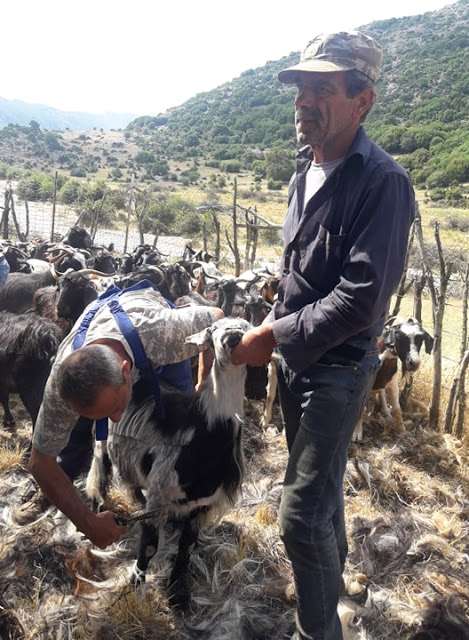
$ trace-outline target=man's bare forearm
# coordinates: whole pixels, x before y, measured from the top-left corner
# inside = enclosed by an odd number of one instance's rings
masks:
[[[103,548],[116,541],[126,532],[126,528],[116,524],[112,512],[108,511],[98,514],[94,514],[83,501],[70,480],[58,464],[55,457],[42,454],[33,447],[29,464],[29,470],[35,478],[48,499],[76,525],[77,529],[99,547]]]
[[[272,323],[266,322],[261,325],[253,328],[245,333],[239,343],[233,350],[231,354],[231,359],[234,364],[240,364],[244,363],[253,366],[260,366],[267,363],[270,360],[272,352],[276,345]]]

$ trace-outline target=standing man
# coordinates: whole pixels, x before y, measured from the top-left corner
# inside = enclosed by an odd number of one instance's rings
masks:
[[[296,171],[290,183],[288,209],[284,226],[284,243],[278,299],[267,322],[246,333],[232,353],[232,362],[258,365],[267,362],[274,346],[282,358],[278,367],[280,400],[289,453],[280,513],[280,532],[293,567],[297,601],[296,630],[291,640],[343,640],[337,609],[347,549],[344,513],[343,483],[349,443],[379,365],[376,337],[381,335],[392,295],[403,271],[409,231],[414,217],[414,193],[406,172],[368,137],[361,125],[375,100],[374,87],[382,59],[381,47],[371,38],[359,32],[342,32],[316,36],[303,51],[299,64],[278,73],[280,82],[296,86],[295,119],[299,149]]]

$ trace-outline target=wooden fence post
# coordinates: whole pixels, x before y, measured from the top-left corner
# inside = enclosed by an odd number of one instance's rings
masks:
[[[234,256],[235,262],[235,276],[239,276],[241,271],[241,264],[238,243],[238,237],[237,214],[237,180],[235,176],[234,181],[233,211],[232,215],[233,221],[233,244],[232,248]]]
[[[213,207],[210,210],[210,212],[212,217],[212,221],[215,229],[215,236],[216,238],[215,243],[215,247],[214,260],[217,265],[220,261],[221,249],[221,224],[216,212]],[[205,239],[205,244],[204,249],[208,252],[207,242]]]
[[[9,235],[8,225],[9,221],[10,201],[10,191],[7,185],[4,194],[4,204],[1,223],[1,231],[3,239],[8,239]]]
[[[417,236],[421,252],[424,269],[432,300],[433,326],[434,332],[433,355],[433,374],[432,397],[429,413],[429,427],[436,430],[438,429],[440,409],[441,383],[442,376],[441,351],[442,329],[445,310],[445,301],[447,288],[453,266],[451,263],[446,264],[444,257],[439,234],[439,223],[435,221],[435,239],[438,251],[440,271],[439,280],[440,278],[439,290],[437,291],[426,250],[421,223],[421,219],[419,211],[417,206],[415,222]]]
[[[51,226],[50,241],[52,242],[54,239],[55,228],[56,210],[57,187],[57,181],[58,173],[56,170],[54,178],[53,203],[52,201],[52,215]]]
[[[461,350],[461,361],[463,361],[468,348],[469,348],[468,339],[468,310],[469,288],[469,261],[466,266],[466,269],[464,277],[464,283],[462,301],[462,327]],[[463,374],[461,376],[458,394],[458,418],[456,426],[456,437],[461,438],[463,433],[465,417],[466,402],[465,379],[465,369]]]
[[[404,268],[398,287],[396,294],[394,307],[390,317],[395,317],[399,315],[400,306],[402,301],[406,294],[412,285],[412,281],[409,285],[406,285],[408,264],[410,254],[413,242],[415,231],[415,227],[416,226],[412,225],[411,233],[409,238],[405,262]]]
[[[17,236],[20,241],[25,241],[26,239],[25,235],[21,231],[16,214],[14,201],[13,194],[13,190],[10,185],[9,193],[10,197],[9,204]]]
[[[123,253],[127,253],[128,242],[130,223],[131,213],[132,207],[136,208],[134,189],[134,184],[135,176],[133,173],[131,177],[131,182],[129,190],[129,198],[127,216]]]

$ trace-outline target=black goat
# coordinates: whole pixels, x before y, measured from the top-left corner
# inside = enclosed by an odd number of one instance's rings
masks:
[[[201,527],[222,517],[238,495],[243,477],[243,462],[241,438],[246,365],[235,366],[231,362],[231,352],[250,325],[242,319],[224,318],[205,331],[187,340],[197,344],[209,343],[214,348],[215,360],[204,390],[199,394],[186,393],[161,385],[162,401],[165,413],[165,419],[158,418],[155,409],[154,396],[143,381],[135,385],[131,402],[119,423],[113,426],[107,445],[98,441],[87,484],[87,492],[96,504],[102,504],[107,490],[107,471],[110,461],[121,477],[142,500],[142,490],[146,490],[146,509],[156,512],[150,521],[144,523],[136,567],[133,578],[134,582],[142,582],[151,557],[157,552],[159,529],[169,520],[180,534],[178,554],[170,578],[173,603],[183,608],[187,607],[189,596],[186,579],[191,546],[196,542]]]
[[[79,249],[88,249],[93,245],[92,239],[89,233],[83,228],[82,228],[75,225],[71,227],[69,231],[63,239],[63,243]]]
[[[177,263],[155,266],[157,265],[145,265],[140,267],[135,271],[126,275],[122,275],[115,283],[121,288],[127,288],[144,279],[148,280],[154,284],[165,298],[173,302],[178,298],[188,295],[191,291],[190,280],[190,276],[184,268]]]
[[[138,268],[142,266],[151,265],[158,266],[162,261],[162,255],[158,249],[147,244],[137,246],[132,253],[134,267]]]
[[[118,268],[118,264],[116,259],[108,249],[101,247],[92,247],[90,250],[92,257],[87,261],[88,267],[105,274],[115,274]]]
[[[31,308],[34,292],[41,288],[56,284],[57,276],[52,267],[49,271],[29,273],[10,273],[4,286],[0,293],[0,310],[15,313],[23,313]]]
[[[33,314],[14,314],[4,311],[0,313],[0,369],[2,373],[0,380],[0,401],[4,409],[4,426],[14,428],[15,422],[9,408],[9,394],[18,393],[34,424],[41,404],[44,388],[50,372],[52,360],[55,356],[62,337],[61,331],[53,322]]]
[[[56,305],[58,317],[67,320],[72,327],[87,305],[94,301],[98,296],[98,292],[96,284],[90,279],[88,273],[70,271],[59,278],[59,291]]]
[[[3,253],[10,267],[10,273],[31,273],[32,271],[31,267],[27,261],[28,255],[24,251],[17,247],[11,244],[4,244],[3,249]]]

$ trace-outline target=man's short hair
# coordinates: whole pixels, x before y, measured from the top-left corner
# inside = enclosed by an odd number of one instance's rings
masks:
[[[106,345],[98,344],[90,344],[74,351],[60,364],[57,377],[59,394],[65,402],[70,402],[81,407],[95,405],[101,388],[109,386],[119,387],[126,381],[121,369],[120,361],[116,353]]]
[[[366,74],[354,69],[345,72],[344,81],[346,94],[348,98],[352,98],[361,93],[366,89],[372,89],[374,93],[374,82]],[[374,99],[373,102],[367,110],[367,111],[362,114],[361,118],[361,122],[364,122],[374,103]]]
[[[361,72],[356,70],[351,70],[346,72],[344,77],[345,87],[346,94],[348,98],[352,98],[361,93],[366,89],[370,88],[374,90],[374,82],[367,76]]]

